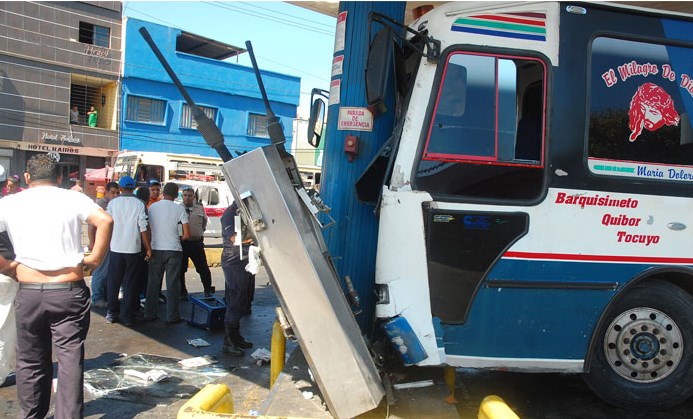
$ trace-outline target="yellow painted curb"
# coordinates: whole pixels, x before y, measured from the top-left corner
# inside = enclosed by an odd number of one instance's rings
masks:
[[[519,419],[519,417],[499,396],[493,395],[489,395],[483,399],[480,405],[478,416],[479,419]]]
[[[233,414],[233,401],[230,389],[226,384],[208,384],[203,388],[180,408],[177,415],[177,419],[246,419],[250,417],[243,414]],[[289,417],[283,416],[254,416],[255,419],[289,419]],[[301,419],[296,416],[291,419]]]
[[[209,268],[210,267],[217,267],[221,266],[221,258],[222,248],[205,248],[205,252]],[[189,267],[194,267],[191,260],[189,262]]]

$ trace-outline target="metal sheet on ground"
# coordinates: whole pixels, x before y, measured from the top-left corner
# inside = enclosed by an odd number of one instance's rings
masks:
[[[186,368],[179,364],[180,359],[146,354],[136,354],[118,359],[107,368],[94,369],[84,372],[84,380],[85,388],[94,396],[113,399],[130,401],[150,405],[163,405],[172,403],[179,400],[191,397],[204,386],[228,375],[228,371],[222,368],[211,366],[205,366],[193,368]],[[126,374],[125,370],[132,370],[144,374],[153,370],[160,370],[166,373],[167,377],[158,382],[148,381]]]

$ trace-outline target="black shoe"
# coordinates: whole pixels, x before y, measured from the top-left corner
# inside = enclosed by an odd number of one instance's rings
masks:
[[[205,297],[210,298],[208,297],[213,297],[216,291],[215,287],[213,286],[211,286],[211,287],[205,290],[204,293]]]
[[[167,301],[166,295],[165,297],[163,294],[164,293],[159,293],[159,302],[162,303],[166,303]]]
[[[237,339],[233,342],[235,346],[239,347],[243,349],[249,349],[253,347],[253,344],[250,342],[244,340],[243,337],[240,337],[240,339]]]
[[[241,349],[234,345],[222,345],[222,353],[237,357],[241,357],[245,355],[245,352]]]
[[[164,323],[167,325],[174,325],[182,322],[183,320],[182,318],[178,318],[178,319],[167,321]]]
[[[185,295],[181,295],[181,296],[180,300],[183,301],[189,301],[189,297],[186,293]]]
[[[135,323],[134,319],[124,319],[122,322],[123,325],[127,327],[131,327],[135,325]]]

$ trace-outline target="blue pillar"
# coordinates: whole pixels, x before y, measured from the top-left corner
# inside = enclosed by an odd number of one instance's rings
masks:
[[[364,77],[369,40],[368,15],[372,11],[386,15],[399,22],[403,22],[406,2],[350,1],[340,3],[339,11],[347,13],[344,51],[335,51],[335,56],[344,54],[343,74],[334,76],[332,80],[341,79],[341,85],[339,103],[329,106],[323,163],[323,176],[321,182],[321,195],[325,202],[332,207],[332,216],[338,223],[325,231],[325,239],[341,279],[348,275],[360,297],[362,312],[356,318],[362,330],[370,335],[374,312],[375,300],[374,296],[375,260],[377,244],[378,222],[373,206],[360,203],[356,196],[355,183],[384,142],[390,137],[394,123],[394,97],[386,98],[390,111],[375,118],[372,132],[338,130],[339,107],[367,107]],[[358,155],[351,163],[344,151],[344,146],[347,134],[359,137]],[[372,37],[380,26],[376,24],[371,32]]]

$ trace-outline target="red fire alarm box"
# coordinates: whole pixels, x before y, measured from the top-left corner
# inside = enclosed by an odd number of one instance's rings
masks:
[[[347,135],[345,139],[344,147],[344,151],[347,155],[350,162],[352,162],[354,158],[358,155],[358,146],[359,138],[355,136],[351,135]]]

